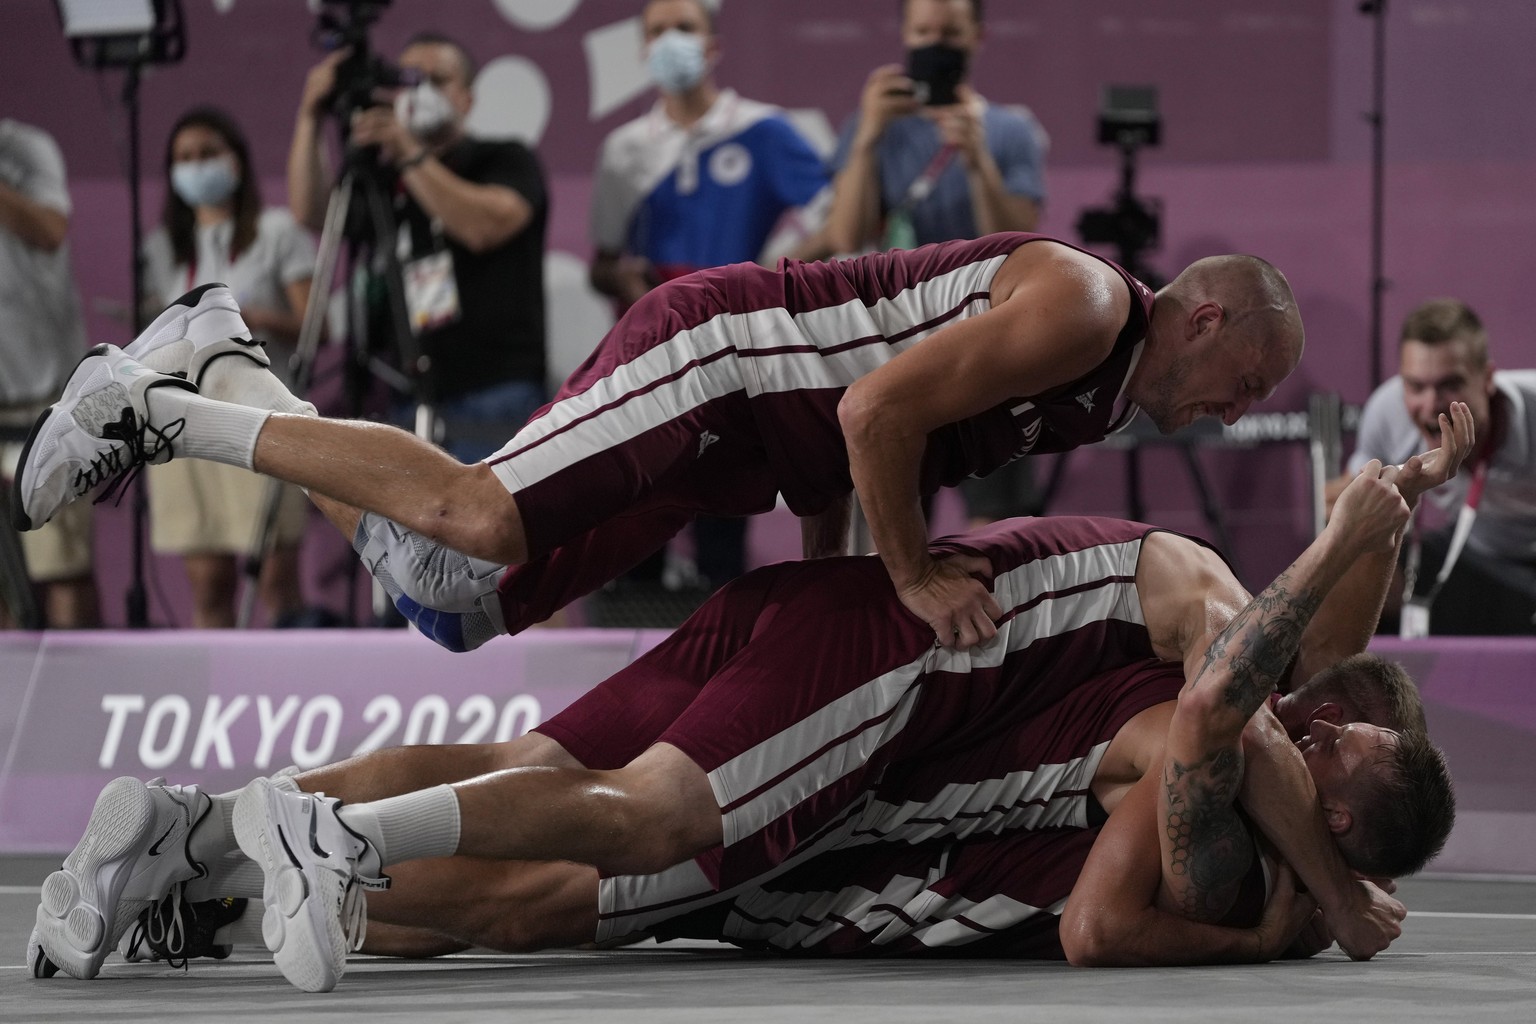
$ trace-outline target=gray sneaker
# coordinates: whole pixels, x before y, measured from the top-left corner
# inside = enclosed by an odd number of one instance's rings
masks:
[[[261,342],[253,340],[231,291],[225,284],[212,283],[193,289],[169,305],[123,350],[127,355],[160,371],[181,376],[199,386],[209,362],[226,355],[239,355],[265,368],[271,365]]]
[[[254,779],[240,794],[234,809],[234,830],[241,850],[264,870],[262,935],[281,972],[296,987],[312,993],[332,990],[345,972],[348,952],[361,948],[366,932],[366,891],[388,888],[387,877],[364,877],[358,873],[359,861],[374,866],[379,862],[372,845],[342,822],[336,812],[341,802],[326,796],[278,789],[267,778]]]
[[[195,386],[177,377],[149,370],[111,345],[98,345],[85,355],[71,375],[59,400],[38,417],[25,443],[13,483],[12,520],[18,532],[42,526],[62,508],[108,482],[102,500],[121,487],[139,467],[170,460],[173,440],[181,433],[182,420],[153,426],[149,421],[146,397],[151,388],[167,386],[196,391]]]
[[[96,977],[104,960],[143,911],[164,898],[178,884],[207,874],[205,869],[191,859],[187,851],[188,837],[212,806],[209,797],[194,786],[163,786],[124,776],[109,783],[99,795],[82,838],[60,868],[45,879],[28,950],[28,967],[35,978],[48,978],[59,970],[84,981]]]

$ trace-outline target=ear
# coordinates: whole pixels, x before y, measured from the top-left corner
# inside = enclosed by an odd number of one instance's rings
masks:
[[[1223,307],[1217,302],[1208,300],[1197,305],[1191,313],[1188,320],[1191,337],[1196,337],[1218,328],[1226,317]]]
[[[1325,721],[1332,725],[1339,726],[1346,724],[1344,710],[1340,704],[1333,702],[1325,702],[1317,707],[1307,718],[1308,722],[1320,719]]]
[[[1324,801],[1321,805],[1325,815],[1326,822],[1331,833],[1336,836],[1341,836],[1349,831],[1353,822],[1352,815],[1348,808],[1341,804]]]

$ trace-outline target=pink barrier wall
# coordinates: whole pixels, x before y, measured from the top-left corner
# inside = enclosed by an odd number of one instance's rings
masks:
[[[79,838],[99,788],[116,775],[157,776],[225,791],[294,763],[308,768],[382,746],[406,743],[490,741],[520,735],[641,654],[665,635],[655,631],[538,631],[494,643],[469,655],[449,655],[419,637],[395,630],[261,634],[191,632],[5,635],[0,643],[0,854],[66,851]],[[1422,643],[1380,640],[1374,650],[1403,662],[1421,685],[1433,737],[1447,751],[1459,795],[1458,825],[1445,852],[1432,867],[1440,871],[1536,874],[1536,704],[1528,675],[1536,659],[1536,640],[1448,639]]]

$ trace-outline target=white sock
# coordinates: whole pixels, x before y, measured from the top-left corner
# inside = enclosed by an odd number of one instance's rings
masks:
[[[343,823],[366,838],[374,845],[383,866],[420,858],[451,856],[457,852],[460,830],[460,815],[456,792],[447,784],[367,803],[342,805],[337,812]]]
[[[238,353],[231,353],[215,358],[207,364],[198,383],[200,394],[211,399],[279,413],[316,416],[317,412],[312,404],[293,395],[280,379],[267,368]]]
[[[169,374],[184,374],[193,351],[192,342],[186,338],[163,345],[144,356],[138,357],[138,361],[147,367],[158,372]]]
[[[205,459],[252,470],[256,440],[271,411],[215,401],[178,387],[161,386],[149,389],[146,396],[150,422],[155,427],[174,435],[172,450],[176,456]],[[178,420],[183,421],[179,433],[173,428]]]

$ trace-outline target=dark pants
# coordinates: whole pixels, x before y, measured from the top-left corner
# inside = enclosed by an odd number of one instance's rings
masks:
[[[1536,635],[1536,565],[1490,558],[1464,548],[1444,586],[1434,600],[1430,613],[1430,634],[1435,635]],[[1449,530],[1424,537],[1422,559],[1415,588],[1415,595],[1425,595],[1433,585],[1449,546]],[[1395,623],[1389,628],[1384,615],[1382,632],[1396,632]]]

